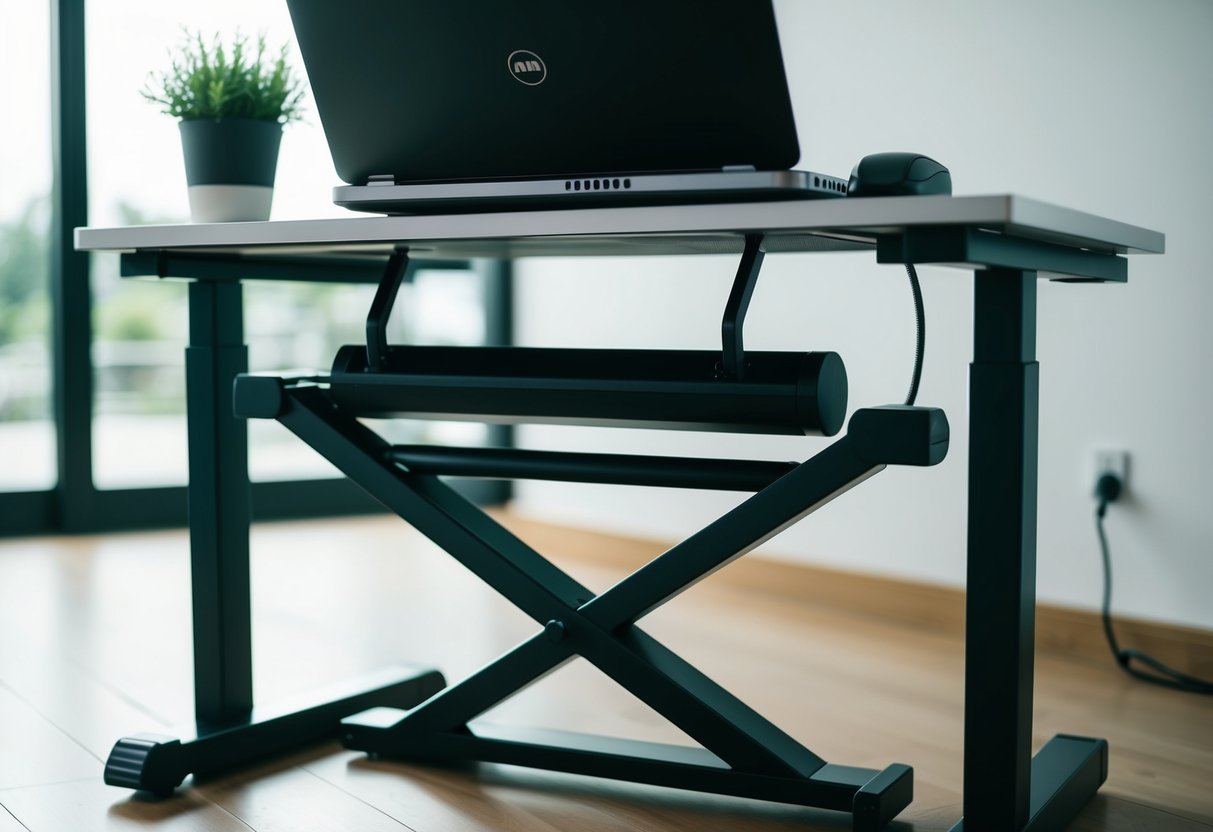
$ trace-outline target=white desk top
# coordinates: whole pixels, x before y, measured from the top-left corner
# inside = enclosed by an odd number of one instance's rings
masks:
[[[439,259],[481,257],[509,258],[549,255],[610,255],[728,253],[741,251],[744,233],[764,232],[767,252],[850,250],[870,248],[878,235],[918,226],[966,227],[1106,253],[1162,253],[1165,243],[1164,234],[1016,195],[950,197],[946,196],[864,198],[475,214],[385,217],[369,215],[334,219],[76,229],[76,248],[83,250],[160,250],[228,252],[247,254],[379,254],[406,243],[414,256]]]

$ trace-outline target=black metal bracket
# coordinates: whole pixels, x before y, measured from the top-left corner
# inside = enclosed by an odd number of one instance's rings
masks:
[[[932,263],[972,266],[976,269],[1014,269],[1053,274],[1053,279],[1065,282],[1127,282],[1127,261],[1125,257],[1108,252],[1084,250],[1045,241],[1020,238],[981,229],[945,227],[906,228],[898,233],[880,235],[877,240],[877,262],[891,264]]]
[[[388,350],[387,337],[387,324],[401,286],[408,278],[408,270],[409,260],[407,247],[397,247],[389,258],[374,297],[366,321],[367,359],[369,370],[379,371],[383,368]]]
[[[743,253],[726,306],[722,324],[722,377],[739,380],[744,378],[746,364],[744,355],[743,334],[744,319],[756,284],[765,254],[763,234],[746,234]]]

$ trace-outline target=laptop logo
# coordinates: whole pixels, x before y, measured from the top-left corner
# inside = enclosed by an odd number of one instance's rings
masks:
[[[546,79],[547,71],[543,60],[536,54],[527,50],[516,50],[507,57],[507,66],[512,76],[517,80],[525,85],[534,86],[540,84]]]

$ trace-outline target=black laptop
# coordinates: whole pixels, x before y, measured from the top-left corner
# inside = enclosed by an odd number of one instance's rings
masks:
[[[334,189],[335,203],[355,210],[399,214],[844,196],[847,180],[792,168],[800,154],[771,0],[287,0],[315,102],[342,185]]]

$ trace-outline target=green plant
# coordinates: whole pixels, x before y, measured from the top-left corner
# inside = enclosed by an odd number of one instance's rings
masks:
[[[162,106],[164,112],[181,120],[239,118],[287,123],[301,119],[302,83],[287,64],[285,44],[274,56],[268,54],[264,35],[259,36],[250,50],[248,37],[237,33],[228,48],[217,35],[208,43],[200,32],[191,34],[187,29],[182,49],[174,56],[169,71],[152,73],[142,95],[149,100]]]

